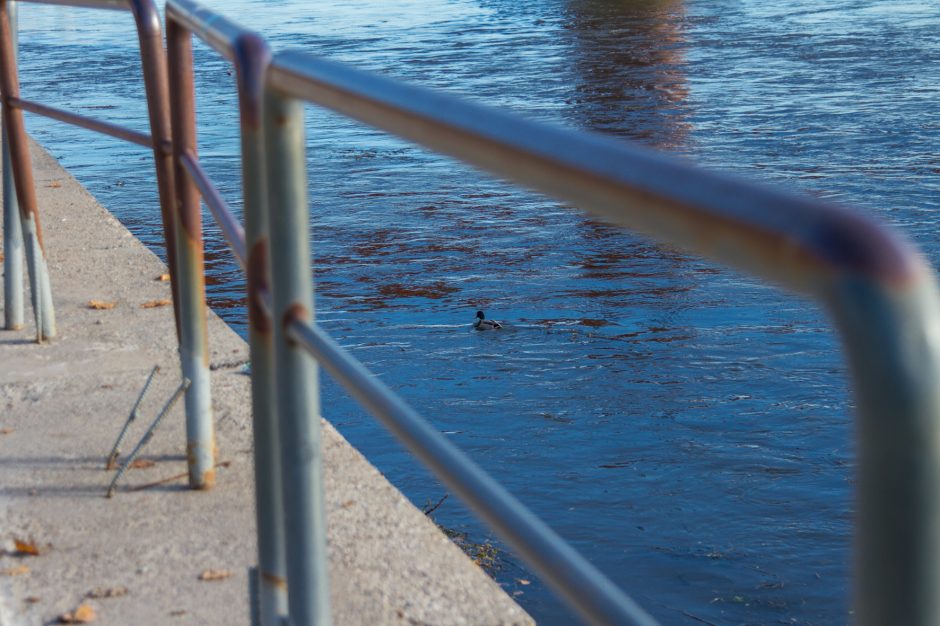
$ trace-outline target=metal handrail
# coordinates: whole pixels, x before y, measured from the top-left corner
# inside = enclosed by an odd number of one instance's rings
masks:
[[[479,517],[498,533],[558,594],[588,622],[594,624],[635,624],[639,626],[652,626],[657,623],[651,616],[518,500],[444,436],[318,326],[295,319],[290,321],[287,330],[288,336],[303,346],[349,393],[393,434]]]
[[[578,205],[607,219],[809,294],[828,306],[844,338],[859,398],[860,432],[858,615],[863,623],[933,623],[940,614],[929,583],[938,577],[938,524],[925,522],[922,513],[936,514],[939,500],[932,487],[940,482],[938,439],[940,400],[932,389],[933,374],[937,374],[937,291],[932,271],[909,244],[874,222],[836,206],[710,173],[646,150],[592,135],[557,129],[365,73],[303,53],[288,51],[278,54],[267,73],[269,110],[276,109],[277,125],[268,121],[268,158],[288,159],[294,175],[269,166],[269,202],[294,212],[293,233],[306,232],[303,172],[295,168],[303,153],[292,97],[307,100]],[[305,323],[307,298],[274,302],[274,317],[288,323],[287,335],[317,354],[329,369],[342,361],[340,355],[314,348],[317,328]],[[238,28],[190,2],[170,2],[184,6],[187,23],[227,58],[234,58]],[[881,571],[904,571],[890,581],[882,580]],[[366,393],[369,377],[362,374],[357,394]],[[306,240],[280,233],[298,249]],[[902,505],[911,500],[920,504],[916,513]],[[282,196],[280,187],[295,187]],[[225,28],[211,28],[217,19]]]
[[[360,401],[378,417],[483,518],[499,531],[518,552],[550,581],[573,606],[593,623],[615,624],[630,623],[647,625],[656,623],[642,609],[446,439],[319,329],[293,317],[286,333],[306,349]],[[251,33],[220,16],[185,0],[167,4],[168,33],[181,26],[207,43],[223,56],[235,62],[240,77],[246,74],[244,65],[248,60],[266,52]],[[232,215],[191,152],[187,151],[180,158],[189,176],[201,191],[235,256],[241,260],[247,246],[243,234],[231,225]],[[325,585],[314,577],[309,582],[288,576],[291,585],[306,588],[310,583],[323,589],[309,605],[290,610],[291,620],[299,624],[328,623],[329,616],[325,608]],[[270,611],[276,589],[265,589],[266,576],[259,579],[262,624],[275,624],[280,619]],[[300,570],[323,567],[322,548],[310,555],[309,562],[296,566]],[[285,488],[285,500],[293,501],[302,493],[323,489],[319,486]],[[270,325],[272,303],[268,292],[259,296],[264,302],[264,322]],[[288,482],[299,474],[286,462],[283,480]],[[253,377],[265,378],[265,368],[260,371],[253,352]],[[307,429],[316,413],[300,408]],[[296,235],[307,230],[296,224],[285,229]],[[291,546],[306,543],[301,536],[286,539]],[[263,209],[246,203],[246,216]],[[305,375],[298,377],[305,388],[311,387]],[[322,510],[306,513],[311,519],[322,515]],[[240,89],[241,102],[246,105],[246,89]],[[262,566],[261,571],[270,578],[271,572]],[[257,105],[257,92],[249,101]],[[295,250],[306,250],[307,246],[301,243]],[[314,518],[308,524],[318,524]]]
[[[609,221],[695,251],[702,256],[754,273],[801,292],[821,293],[820,276],[829,270],[869,273],[900,279],[920,263],[919,257],[900,238],[857,213],[827,203],[711,172],[643,147],[591,133],[570,130],[528,120],[443,93],[405,84],[300,51],[286,50],[276,56],[269,75],[270,87],[290,96],[300,98],[575,205]]]
[[[940,374],[940,317],[935,276],[925,261],[904,239],[872,221],[838,206],[708,172],[648,150],[594,135],[551,127],[366,73],[301,52],[286,51],[276,56],[268,74],[269,87],[281,98],[299,97],[536,189],[617,223],[811,295],[828,307],[845,345],[858,399],[859,453],[856,614],[861,623],[933,624],[940,621],[940,605],[932,586],[940,580],[940,397],[934,382]]]
[[[17,202],[4,202],[5,239],[9,233],[7,226],[20,221],[26,252],[38,341],[56,336],[51,287],[46,264],[31,164],[22,112],[25,110],[151,148],[153,152],[165,245],[173,295],[174,318],[182,356],[193,355],[200,322],[189,322],[185,328],[181,324],[180,300],[188,303],[192,300],[190,292],[181,295],[177,269],[177,237],[186,221],[174,215],[172,194],[175,190],[171,142],[167,63],[159,14],[153,0],[22,0],[31,3],[65,5],[87,8],[124,10],[132,14],[136,25],[151,134],[147,135],[117,125],[20,98],[15,46],[15,33],[10,14],[11,0],[0,0],[0,86],[3,109],[4,140],[9,139],[9,146],[4,145],[5,159],[8,147]],[[187,443],[191,488],[208,488],[214,479],[214,444],[207,376],[198,377],[183,366],[183,378],[198,381],[186,393]],[[20,289],[21,272],[11,263],[17,271],[7,272],[5,278],[5,295]],[[21,311],[7,316],[7,328],[15,328],[22,318]],[[204,326],[205,316],[196,316]],[[204,306],[204,294],[199,301]]]
[[[82,8],[120,10],[130,10],[131,0],[15,0],[19,2],[28,2],[36,4],[45,4],[67,6]]]
[[[287,51],[276,55],[268,75],[269,86],[281,98],[299,97],[571,203],[606,219],[813,296],[828,308],[845,344],[858,402],[859,456],[856,615],[861,624],[934,624],[940,622],[940,605],[934,585],[940,582],[940,398],[935,382],[940,375],[940,311],[935,273],[905,239],[871,220],[841,207],[709,172],[649,150],[594,135],[551,127],[448,96],[369,74],[301,52]]]
[[[180,161],[188,181],[196,186],[222,230],[246,274],[250,350],[258,563],[250,593],[255,593],[257,612],[252,619],[264,626],[280,625],[282,616],[288,614],[286,534],[304,535],[307,524],[292,523],[291,529],[286,528],[285,508],[292,506],[296,498],[283,498],[282,461],[276,399],[272,334],[270,281],[265,188],[263,183],[264,149],[261,131],[262,84],[270,53],[262,38],[219,15],[205,10],[192,2],[169,2],[166,9],[169,54],[177,58],[178,69],[185,81],[185,90],[180,88],[180,80],[174,81],[171,96],[175,108],[193,115],[191,36],[195,35],[235,65],[239,102],[245,228],[240,230],[232,213],[199,164],[195,150],[180,150]],[[304,579],[313,569],[306,567],[292,578],[297,587],[314,589],[312,596],[329,620],[322,565],[316,583],[311,585]],[[312,464],[300,462],[290,468],[289,473],[310,472]],[[201,279],[200,268],[188,268],[182,274],[192,280]],[[292,558],[296,561],[299,546],[309,546],[299,538],[293,542]],[[195,126],[187,122],[188,141],[195,145]],[[295,610],[292,618],[303,624]],[[326,543],[321,530],[318,541]]]
[[[73,125],[91,130],[149,148],[153,148],[153,142],[150,135],[138,132],[119,125],[72,113],[65,110],[24,99],[11,97],[9,101],[10,106]]]
[[[22,231],[26,244],[26,253],[38,342],[56,335],[52,291],[48,276],[40,222],[22,112],[27,111],[101,133],[152,149],[154,155],[162,218],[172,289],[176,291],[175,253],[173,246],[170,192],[173,186],[170,164],[169,116],[166,101],[166,62],[162,46],[162,33],[157,10],[153,0],[19,0],[23,2],[126,11],[133,14],[137,28],[151,131],[149,135],[114,124],[20,98],[15,46],[16,35],[11,7],[16,6],[12,0],[0,0],[0,88],[3,107],[4,138],[9,140],[10,162],[16,193],[5,205],[5,237],[10,235],[9,231]],[[5,277],[5,295],[20,289],[21,271],[18,266],[18,258],[14,258]],[[12,329],[22,324],[22,306],[20,297],[11,297],[15,310],[7,312],[6,327]],[[174,310],[179,334],[179,315],[174,296]],[[15,247],[20,248],[20,241],[11,241]]]
[[[285,612],[296,625],[329,623],[320,456],[308,453],[319,445],[316,359],[494,527],[588,620],[598,623],[653,623],[652,619],[563,543],[313,323],[302,100],[312,102],[570,203],[608,220],[810,295],[828,307],[845,345],[858,399],[859,453],[856,619],[862,624],[902,623],[923,626],[940,622],[940,463],[940,322],[936,280],[927,263],[906,240],[873,221],[841,207],[713,173],[639,147],[595,135],[552,127],[367,73],[302,52],[285,51],[272,58],[262,38],[189,0],[167,1],[167,50],[173,75],[173,155],[179,226],[175,231],[183,285],[173,295],[180,303],[181,358],[196,375],[194,397],[208,398],[208,380],[200,374],[206,339],[198,321],[204,302],[198,196],[201,191],[247,271],[257,481],[261,622],[274,625]],[[196,157],[191,42],[194,34],[236,65],[238,81],[246,226],[242,232],[200,166]],[[47,1],[51,3],[119,8],[120,2]],[[4,82],[5,114],[19,95]],[[211,416],[211,410],[187,402],[187,411]],[[155,156],[169,154],[166,143],[154,147]],[[284,597],[284,583],[303,591]],[[293,548],[285,557],[284,538]]]
[[[575,204],[607,219],[811,295],[827,305],[844,337],[860,401],[860,449],[858,613],[862,620],[931,623],[937,609],[930,604],[931,589],[916,573],[937,572],[937,550],[912,550],[910,546],[936,546],[935,524],[926,524],[915,514],[898,512],[904,499],[914,499],[931,512],[937,499],[932,488],[939,480],[937,437],[921,435],[936,432],[940,405],[927,376],[911,376],[911,371],[937,373],[936,285],[931,270],[909,244],[870,220],[833,205],[700,170],[680,161],[598,136],[557,129],[365,73],[300,52],[287,51],[277,55],[268,73],[269,100],[281,107],[281,122],[291,114],[290,98],[305,99]],[[190,2],[170,2],[190,27],[227,58],[234,58],[239,28]],[[288,316],[288,335],[300,342],[316,328]],[[896,585],[881,581],[882,569],[907,571]],[[882,463],[887,459],[900,470],[886,482]],[[275,308],[275,318],[299,309],[284,309],[289,299]],[[297,203],[297,190],[291,198],[271,196],[271,201]],[[305,221],[293,223],[295,232],[304,230]],[[283,147],[283,158],[291,158],[291,149]],[[298,186],[288,175],[282,183]],[[874,392],[887,382],[888,392]],[[875,337],[880,350],[871,350]]]

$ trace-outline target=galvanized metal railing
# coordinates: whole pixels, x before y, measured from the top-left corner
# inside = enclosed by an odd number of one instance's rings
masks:
[[[843,208],[708,172],[648,150],[590,134],[555,128],[349,68],[302,52],[286,51],[272,57],[262,38],[189,0],[168,0],[166,15],[173,123],[173,157],[178,214],[177,240],[181,341],[190,341],[190,352],[181,349],[185,367],[196,374],[204,340],[193,317],[203,317],[198,195],[207,203],[246,271],[251,346],[259,545],[260,624],[278,624],[285,615],[294,626],[329,623],[316,364],[322,365],[514,547],[588,622],[654,624],[644,612],[333,341],[313,321],[302,103],[309,101],[575,205],[595,215],[809,295],[828,307],[846,348],[858,405],[859,459],[855,617],[860,624],[940,624],[940,418],[940,313],[935,273],[909,243],[882,226]],[[200,166],[195,149],[191,39],[194,34],[236,65],[240,106],[245,227],[243,231]],[[192,384],[208,397],[208,377],[195,376]],[[5,109],[22,104],[15,94],[4,99]],[[122,3],[70,2],[96,6]]]
[[[2,99],[4,137],[9,139],[10,163],[4,162],[5,307],[7,330],[22,327],[22,272],[18,222],[22,222],[38,342],[55,336],[55,320],[32,172],[22,112],[27,111],[88,129],[149,148],[153,151],[164,236],[171,279],[177,332],[180,344],[182,377],[193,382],[186,394],[187,440],[190,485],[194,488],[209,488],[214,482],[214,441],[211,400],[208,379],[208,355],[206,337],[205,304],[201,241],[194,243],[192,237],[200,237],[198,199],[174,184],[174,159],[168,91],[167,60],[164,49],[160,15],[153,0],[23,0],[28,2],[127,11],[133,14],[137,30],[151,134],[147,135],[118,125],[65,111],[20,97],[15,47],[14,1],[0,0],[0,90]],[[181,278],[177,269],[177,258],[186,270]]]

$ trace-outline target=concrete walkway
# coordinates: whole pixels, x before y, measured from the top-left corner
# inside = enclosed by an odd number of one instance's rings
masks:
[[[249,624],[246,569],[256,561],[254,527],[249,379],[239,371],[248,357],[246,344],[214,314],[208,320],[220,465],[217,488],[204,493],[185,489],[184,418],[179,406],[170,414],[142,456],[152,466],[131,470],[113,500],[103,498],[113,473],[103,471],[105,457],[153,365],[162,367],[123,448],[127,453],[179,381],[171,306],[144,308],[143,304],[169,298],[169,284],[156,280],[166,268],[41,148],[33,145],[33,158],[60,335],[51,345],[35,345],[31,321],[22,331],[0,331],[0,549],[0,624],[48,624],[85,602],[95,611],[95,625]],[[330,426],[324,425],[332,604],[335,624],[529,624],[532,620]],[[38,556],[15,556],[15,539],[38,547]],[[205,570],[227,570],[220,580],[199,580]],[[92,300],[115,304],[111,309],[89,309]]]

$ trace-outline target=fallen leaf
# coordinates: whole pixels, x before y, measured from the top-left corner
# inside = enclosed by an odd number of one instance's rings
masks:
[[[158,276],[157,276],[155,280],[163,282],[167,282],[171,280],[170,274],[169,273],[165,273]]]
[[[14,429],[6,427],[2,428],[0,428],[0,435],[6,435],[10,434],[14,432]]]
[[[140,305],[141,308],[155,308],[160,307],[167,306],[172,304],[172,300],[168,299],[160,299],[146,302]]]
[[[232,575],[230,571],[225,569],[206,569],[199,575],[198,579],[202,581],[217,581],[226,579]]]
[[[185,613],[188,613],[184,610],[174,610],[169,613],[169,615],[175,617],[179,617],[187,614]]]
[[[7,576],[17,576],[26,574],[30,571],[28,567],[24,565],[18,565],[18,566],[1,570],[0,569],[0,574]]]
[[[36,604],[40,602],[41,600],[39,597],[35,596],[29,596],[24,599],[24,603],[31,604]]]
[[[148,459],[135,459],[129,466],[129,468],[136,469],[144,469],[154,467],[157,463],[153,461]]]
[[[14,556],[38,556],[40,553],[39,548],[32,542],[19,540],[14,538],[13,542],[15,549],[13,553]]]
[[[59,188],[61,187],[61,183],[57,181],[54,181],[47,185],[47,187],[52,188]]]
[[[89,309],[100,310],[105,310],[112,309],[116,306],[117,302],[109,302],[98,300],[90,300],[87,305]]]
[[[128,591],[126,587],[121,586],[119,587],[112,587],[108,588],[102,587],[97,587],[93,589],[86,594],[87,598],[95,599],[119,597],[127,595]]]
[[[86,624],[95,621],[97,617],[95,610],[91,605],[82,603],[73,611],[62,614],[59,618],[59,623],[66,624]]]

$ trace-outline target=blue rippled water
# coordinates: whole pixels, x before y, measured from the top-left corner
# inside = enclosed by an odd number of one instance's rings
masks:
[[[839,348],[820,309],[776,289],[644,240],[313,107],[308,116],[309,170],[318,316],[325,328],[665,624],[831,624],[849,622],[853,449],[852,407]],[[274,48],[296,47],[542,120],[637,141],[701,164],[857,206],[908,233],[936,266],[940,117],[940,6],[931,1],[837,0],[830,2],[525,0],[407,0],[390,5],[374,0],[328,3],[217,1],[207,3],[267,34]],[[23,95],[147,129],[132,33],[124,15],[21,6]],[[145,151],[32,117],[27,127],[147,244],[159,249],[159,223],[151,166]],[[238,151],[233,77],[226,65],[203,47],[196,49],[200,152],[224,194],[238,206]],[[439,500],[446,491],[326,379],[323,413],[418,505]],[[242,283],[214,227],[206,224],[211,305],[243,333]],[[573,617],[507,552],[496,578],[543,624],[568,624]],[[484,542],[490,534],[451,498],[435,514],[437,521]],[[478,308],[507,323],[504,333],[472,333],[468,326]]]

